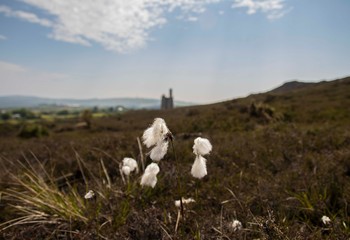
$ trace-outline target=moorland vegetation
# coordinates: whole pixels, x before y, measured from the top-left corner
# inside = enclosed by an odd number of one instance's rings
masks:
[[[43,119],[34,123],[44,129],[46,133],[22,138],[20,134],[23,124],[1,123],[0,128],[0,161],[1,165],[0,232],[2,239],[349,239],[350,235],[350,127],[350,77],[332,81],[269,92],[209,105],[176,108],[172,110],[144,110],[130,111],[114,116],[106,116],[92,119],[89,127],[71,127],[82,121],[80,117],[63,119],[48,122]],[[155,187],[141,186],[140,182],[145,169],[152,161],[149,154],[150,149],[142,143],[142,135],[155,118],[163,118],[172,133],[171,143],[166,154],[158,163],[160,169]],[[207,175],[200,179],[192,177],[191,170],[195,157],[192,146],[197,137],[209,139],[213,147],[206,159]],[[139,170],[130,172],[126,177],[123,159],[127,157],[136,160]]]

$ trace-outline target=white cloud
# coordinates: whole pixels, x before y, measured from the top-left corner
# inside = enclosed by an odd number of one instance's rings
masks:
[[[269,14],[268,14],[267,18],[271,20],[277,19],[282,17],[286,15],[288,13],[294,8],[291,7],[285,10],[275,11],[274,11]]]
[[[6,36],[2,35],[0,35],[0,40],[6,40],[8,38]]]
[[[41,13],[49,14],[50,19],[41,17],[31,12],[17,11],[5,6],[0,6],[0,12],[10,17],[16,17],[30,22],[39,24],[43,26],[53,28],[49,36],[56,40],[80,44],[88,46],[93,43],[97,43],[101,45],[106,49],[118,52],[125,52],[144,47],[151,38],[149,35],[151,29],[163,26],[167,21],[167,13],[171,12],[178,9],[183,19],[189,21],[197,21],[197,15],[205,12],[208,5],[226,1],[224,0],[97,0],[20,0],[43,11]],[[284,7],[283,0],[233,0],[233,8],[244,7],[248,8],[248,15],[261,11],[267,14],[268,18],[277,18],[282,16],[281,12]]]
[[[33,23],[34,23],[47,27],[51,27],[52,25],[51,21],[49,21],[49,20],[37,17],[35,14],[27,12],[21,11],[15,11],[10,8],[6,6],[1,5],[0,8],[0,13],[2,13],[6,16],[11,17],[21,18],[20,19]]]
[[[276,19],[284,16],[287,12],[283,11],[284,7],[284,0],[234,0],[233,8],[248,8],[247,10],[247,14],[251,15],[256,13],[260,11],[267,14],[268,19]]]

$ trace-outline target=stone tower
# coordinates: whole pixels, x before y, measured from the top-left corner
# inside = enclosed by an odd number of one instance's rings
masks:
[[[163,93],[161,101],[161,109],[173,109],[174,107],[174,105],[172,93],[172,89],[169,89],[169,97],[166,97]]]

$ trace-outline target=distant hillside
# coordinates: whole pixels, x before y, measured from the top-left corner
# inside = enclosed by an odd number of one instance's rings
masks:
[[[297,82],[287,83],[278,88],[266,93],[256,94],[250,96],[246,98],[240,99],[240,103],[248,104],[252,102],[261,102],[269,105],[284,113],[285,115],[299,121],[306,121],[306,119],[313,122],[320,121],[320,122],[325,121],[344,119],[350,118],[350,77],[330,81],[323,81],[316,83],[305,83]]]
[[[271,93],[283,93],[293,91],[299,89],[301,89],[307,87],[313,86],[319,83],[302,82],[296,81],[290,81],[285,83],[281,86],[274,89],[268,92]]]
[[[132,98],[116,98],[96,99],[98,98],[90,99],[63,99],[45,98],[29,96],[0,96],[0,108],[36,108],[42,106],[58,106],[81,107],[92,107],[96,106],[101,107],[110,107],[121,106],[132,109],[158,109],[160,106],[160,99]],[[187,102],[175,101],[175,106],[187,106],[192,104]]]
[[[192,106],[171,111],[136,111],[128,115],[132,118],[145,119],[144,125],[153,118],[158,117],[162,117],[165,119],[176,119],[172,124],[176,125],[180,132],[190,132],[215,131],[219,129],[225,129],[228,131],[236,131],[245,128],[250,129],[259,119],[251,116],[251,104],[254,103],[258,106],[265,106],[267,111],[272,111],[285,122],[306,122],[316,124],[331,121],[346,122],[350,122],[350,77],[331,81],[322,81],[317,83],[305,84],[304,87],[291,88],[283,91],[273,91],[257,94],[253,94],[247,97],[205,105]]]
[[[125,121],[132,121],[132,119],[138,119],[139,126],[145,126],[155,118],[160,117],[167,119],[167,123],[180,133],[198,133],[205,132],[208,134],[213,134],[217,131],[237,132],[237,131],[254,129],[258,123],[268,122],[268,119],[263,117],[264,111],[260,116],[252,111],[252,103],[255,103],[257,107],[262,106],[267,114],[272,113],[279,121],[287,123],[312,123],[312,127],[327,122],[337,122],[342,124],[346,124],[350,123],[350,77],[345,78],[332,81],[324,81],[312,84],[305,87],[287,91],[283,93],[269,92],[251,95],[247,97],[229,100],[227,101],[204,105],[191,106],[170,111],[161,111],[157,110],[151,111],[133,111],[124,116]]]

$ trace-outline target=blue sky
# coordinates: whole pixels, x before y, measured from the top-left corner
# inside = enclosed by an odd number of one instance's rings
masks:
[[[297,79],[307,81],[331,80],[336,78],[350,75],[350,1],[346,0],[164,0],[103,0],[99,1],[77,0],[0,0],[0,95],[32,95],[56,98],[61,97],[80,98],[135,97],[158,98],[172,86],[176,99],[200,103],[207,103],[230,99],[251,93],[269,90],[289,80]]]

